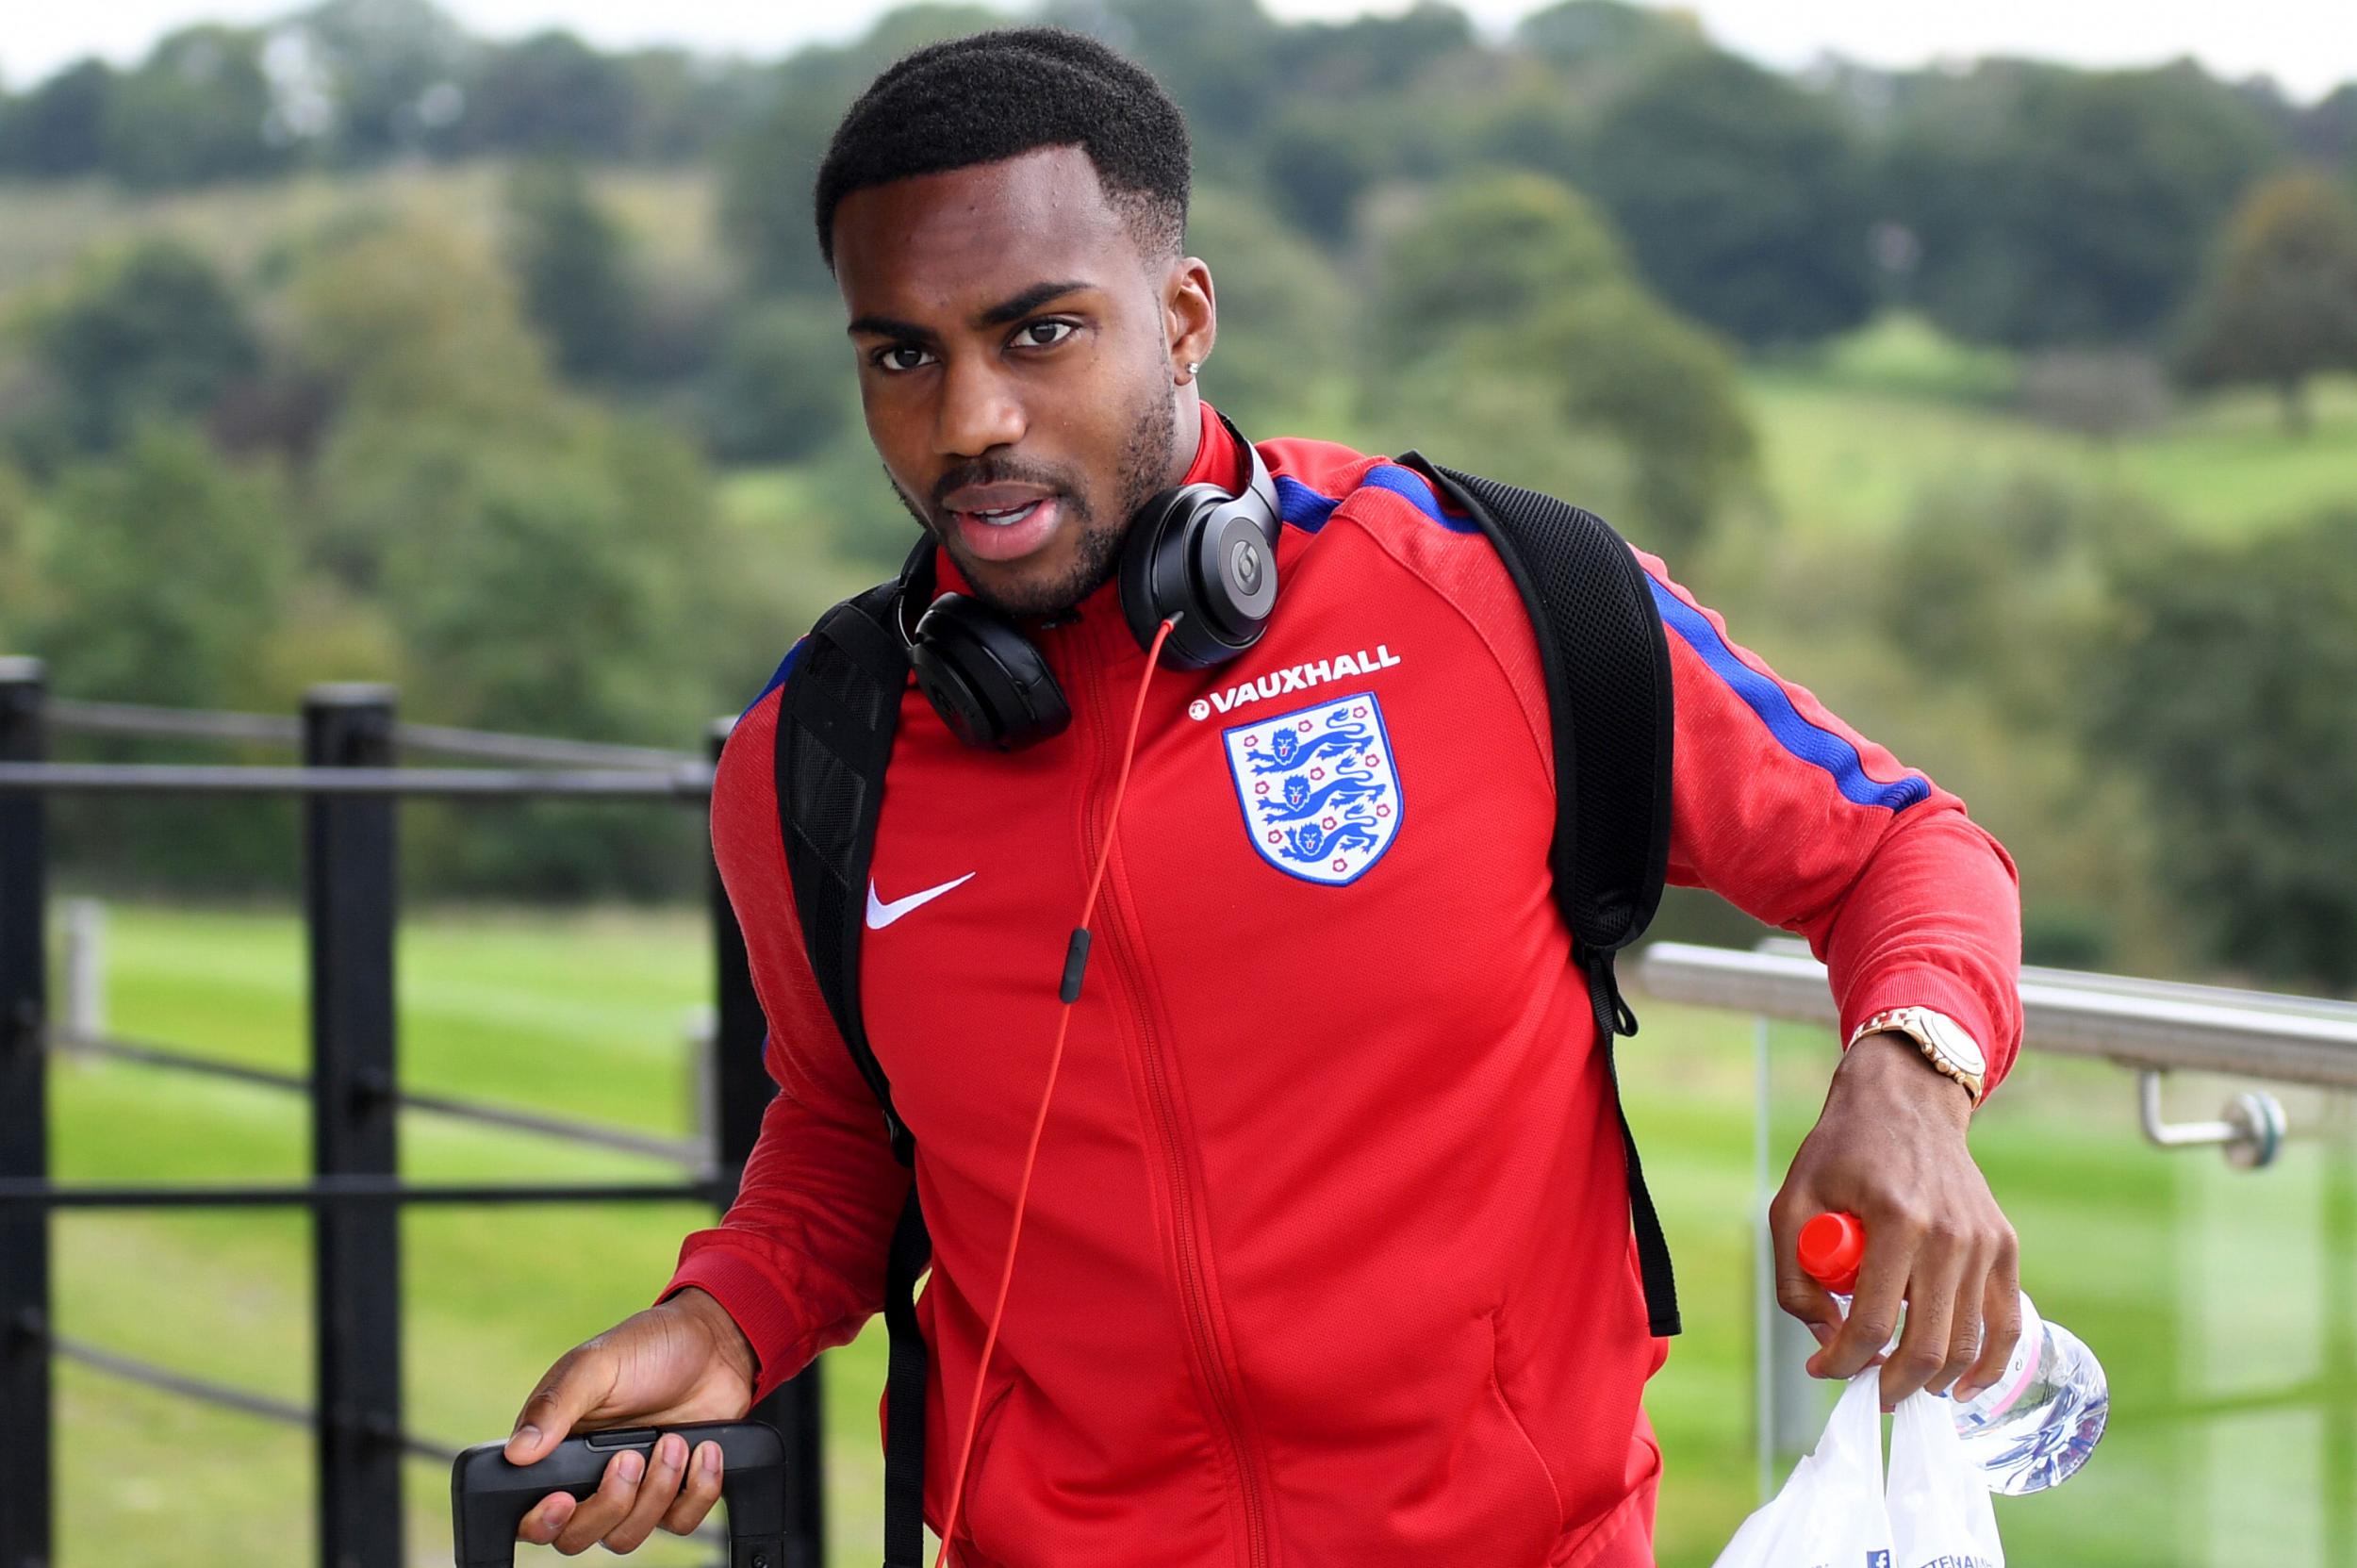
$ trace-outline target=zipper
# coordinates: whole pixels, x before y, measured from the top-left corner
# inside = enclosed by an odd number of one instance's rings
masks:
[[[1234,1374],[1221,1352],[1212,1319],[1195,1223],[1195,1197],[1164,1058],[1150,1005],[1137,1008],[1136,1018],[1157,1136],[1173,1196],[1181,1302],[1200,1371],[1241,1482],[1250,1568],[1266,1568],[1269,1561],[1265,1502],[1234,1393]],[[1107,800],[1127,727],[1127,713],[1110,714],[1105,698],[1105,649],[1092,645],[1078,661],[1092,726],[1099,739],[1091,798]],[[1121,855],[1116,836],[1111,845],[1098,920],[1124,989],[1131,996],[1146,999],[1148,990],[1138,964],[1113,869]],[[1093,809],[1084,814],[1084,866],[1090,865],[1115,825]],[[1091,643],[1101,640],[1100,634],[1118,634],[1126,647],[1130,641],[1127,627],[1100,614]]]

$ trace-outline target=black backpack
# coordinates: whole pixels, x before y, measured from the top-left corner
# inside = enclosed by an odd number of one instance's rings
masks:
[[[1530,614],[1549,697],[1559,814],[1551,851],[1555,891],[1586,976],[1618,1102],[1613,1038],[1638,1030],[1614,977],[1614,956],[1642,932],[1655,913],[1666,877],[1673,764],[1673,681],[1666,637],[1647,575],[1624,540],[1595,515],[1540,493],[1444,468],[1409,452],[1399,460],[1427,476],[1442,495],[1469,514],[1496,549]],[[773,757],[783,841],[807,953],[818,986],[862,1075],[878,1098],[895,1155],[913,1174],[891,1244],[885,1306],[889,1342],[885,1568],[922,1568],[926,1351],[913,1296],[931,1252],[914,1181],[915,1138],[894,1109],[888,1081],[869,1047],[859,1004],[858,976],[864,901],[883,784],[911,667],[892,619],[897,578],[838,603],[820,619],[783,681]],[[1624,1113],[1621,1116],[1632,1216],[1651,1332],[1675,1335],[1679,1323],[1669,1253]]]

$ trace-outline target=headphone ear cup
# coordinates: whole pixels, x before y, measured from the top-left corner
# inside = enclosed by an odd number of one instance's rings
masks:
[[[1119,601],[1127,624],[1141,648],[1151,648],[1160,622],[1174,610],[1191,610],[1185,595],[1183,571],[1170,556],[1166,541],[1196,504],[1208,504],[1214,487],[1199,484],[1164,490],[1152,497],[1133,514],[1117,565]],[[1176,648],[1179,633],[1175,630],[1171,641],[1165,644],[1166,658]]]
[[[918,685],[947,725],[964,744],[1005,751],[1020,750],[1061,733],[1071,723],[1070,707],[1043,655],[1028,637],[987,606],[964,594],[942,594],[918,620],[911,638],[911,662]]]
[[[1182,617],[1163,645],[1162,663],[1176,668],[1202,668],[1232,658],[1260,640],[1277,596],[1276,562],[1267,526],[1253,497],[1235,498],[1217,486],[1198,483],[1161,493],[1140,509],[1126,539],[1121,563],[1120,596],[1125,618],[1140,647],[1151,647],[1162,620],[1176,613]]]

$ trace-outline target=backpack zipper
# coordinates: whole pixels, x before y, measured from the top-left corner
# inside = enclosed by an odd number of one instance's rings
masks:
[[[1135,1014],[1157,1137],[1173,1197],[1181,1300],[1198,1366],[1241,1482],[1250,1568],[1266,1568],[1269,1561],[1265,1503],[1244,1425],[1234,1395],[1235,1374],[1219,1348],[1197,1238],[1195,1186],[1186,1159],[1165,1059],[1154,1025],[1154,1009],[1141,1004]],[[1125,991],[1145,999],[1148,989],[1135,958],[1128,910],[1119,891],[1117,834],[1111,845],[1106,885],[1100,893],[1103,931]],[[1109,650],[1091,646],[1080,660],[1091,723],[1098,737],[1092,800],[1105,795],[1126,726],[1111,722],[1105,701],[1103,661]],[[1085,816],[1083,865],[1089,865],[1114,826],[1091,810]],[[1122,647],[1131,645],[1128,628],[1113,618],[1099,615],[1092,636],[1119,635]],[[1147,743],[1142,728],[1139,747]]]

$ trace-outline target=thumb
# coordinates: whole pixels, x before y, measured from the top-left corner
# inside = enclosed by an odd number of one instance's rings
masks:
[[[548,1371],[524,1404],[503,1453],[509,1462],[524,1466],[537,1461],[567,1437],[575,1424],[610,1394],[616,1376],[611,1357],[585,1346],[568,1353]]]

